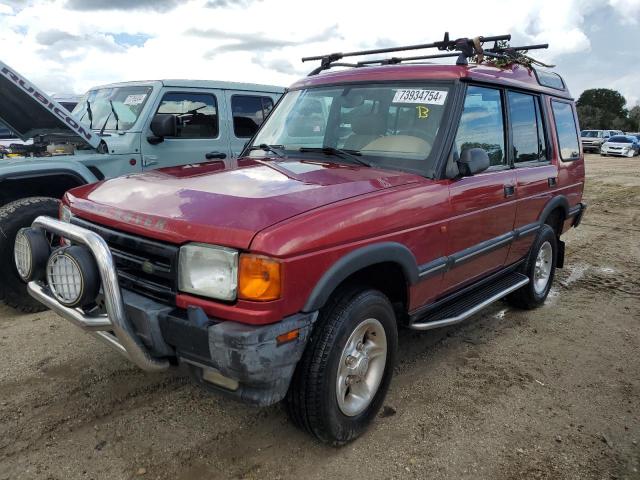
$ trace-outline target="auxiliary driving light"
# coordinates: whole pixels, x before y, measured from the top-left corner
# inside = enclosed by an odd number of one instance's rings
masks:
[[[99,273],[94,258],[87,248],[77,245],[73,245],[56,250],[49,259],[46,270],[47,282],[52,293],[62,305],[73,308],[87,305],[95,300],[99,292]]]
[[[14,248],[14,259],[17,272],[23,281],[28,282],[34,280],[42,280],[45,276],[45,271],[50,252],[50,247],[46,237],[42,230],[31,228],[23,228],[18,231],[15,239]]]

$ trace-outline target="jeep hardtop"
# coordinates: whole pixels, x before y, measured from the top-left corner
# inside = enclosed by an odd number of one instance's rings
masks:
[[[93,88],[80,98],[72,114],[67,110],[68,98],[51,98],[13,69],[0,61],[0,121],[24,141],[35,137],[34,145],[24,148],[25,157],[0,161],[0,250],[0,300],[25,312],[42,311],[43,305],[31,298],[13,266],[14,238],[19,229],[30,225],[38,215],[56,216],[59,208],[59,200],[67,189],[112,177],[164,167],[225,160],[231,165],[283,92],[283,88],[256,84],[197,80],[161,80],[116,83]],[[67,155],[56,155],[58,151],[71,153]],[[52,141],[55,148],[45,148]]]
[[[17,268],[34,298],[120,352],[146,371],[162,371],[179,362],[201,386],[262,407],[284,399],[292,421],[324,442],[339,446],[360,435],[382,406],[393,373],[400,326],[419,331],[456,324],[501,298],[528,310],[544,303],[558,268],[564,265],[563,233],[580,222],[583,212],[584,164],[574,103],[561,77],[532,65],[521,49],[499,45],[483,50],[482,43],[509,36],[439,41],[431,45],[458,57],[457,65],[415,64],[396,58],[352,64],[350,69],[320,74],[351,53],[323,56],[321,67],[289,89],[233,167],[214,163],[173,167],[76,188],[65,195],[59,220],[42,216],[17,236],[15,255]],[[44,233],[65,237],[62,246],[51,248]]]

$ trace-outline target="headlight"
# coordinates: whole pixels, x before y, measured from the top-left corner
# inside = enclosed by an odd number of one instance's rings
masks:
[[[19,230],[16,236],[14,246],[14,259],[17,271],[22,280],[26,282],[43,279],[46,266],[50,251],[50,247],[47,238],[42,230],[30,228],[24,228]]]
[[[98,295],[100,285],[98,268],[92,255],[86,247],[76,245],[58,249],[51,256],[48,261],[46,270],[47,282],[52,293],[61,304],[72,308],[85,306],[93,302]]]
[[[224,247],[193,243],[181,247],[179,255],[179,272],[178,287],[180,291],[222,300],[235,300],[237,293],[238,263],[238,251]]]

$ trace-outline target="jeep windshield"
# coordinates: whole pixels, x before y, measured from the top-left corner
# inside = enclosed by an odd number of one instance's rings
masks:
[[[374,167],[404,170],[424,174],[433,169],[432,148],[438,136],[444,115],[450,88],[446,85],[418,82],[406,83],[402,82],[367,85],[344,85],[295,90],[287,93],[267,120],[251,144],[248,155],[255,157],[268,155],[268,151],[260,147],[268,146],[287,156],[303,156],[328,161],[353,164],[356,155],[365,163]]]
[[[104,130],[121,131],[129,130],[134,125],[140,114],[152,89],[152,86],[124,86],[118,87],[102,88],[91,90],[85,94],[72,112],[84,125],[89,126],[94,130],[101,131],[104,125]]]

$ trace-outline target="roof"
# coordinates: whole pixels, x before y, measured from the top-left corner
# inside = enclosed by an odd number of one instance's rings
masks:
[[[564,98],[572,98],[567,88],[559,89],[542,86],[539,81],[535,70],[519,64],[514,64],[505,68],[498,68],[486,64],[452,65],[406,63],[402,64],[375,66],[367,66],[337,71],[331,71],[302,79],[292,85],[290,89],[296,89],[322,85],[336,84],[365,81],[370,82],[416,80],[469,80],[499,84],[516,88],[522,88]],[[541,70],[540,73],[549,71]]]
[[[197,88],[212,89],[231,90],[256,91],[274,93],[284,93],[285,88],[279,86],[248,83],[224,81],[208,80],[169,79],[162,80],[147,80],[120,82],[92,87],[91,90],[103,88],[111,88],[124,86],[145,85],[151,85],[181,88]]]

